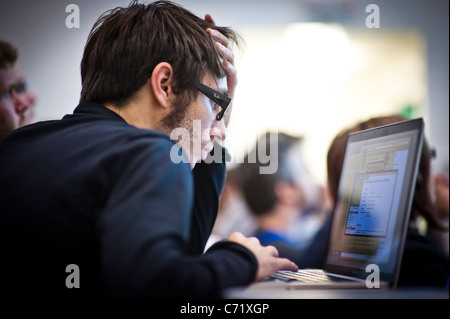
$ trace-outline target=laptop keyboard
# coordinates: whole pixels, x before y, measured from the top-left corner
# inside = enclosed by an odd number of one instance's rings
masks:
[[[344,278],[328,275],[322,271],[306,270],[299,270],[298,272],[286,271],[279,271],[268,277],[286,282],[293,281],[309,283],[318,283],[335,282],[339,282],[352,281],[352,280]]]

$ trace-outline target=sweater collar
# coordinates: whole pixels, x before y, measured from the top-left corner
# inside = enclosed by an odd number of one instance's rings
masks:
[[[99,115],[113,119],[120,120],[126,122],[120,115],[101,104],[94,102],[84,100],[83,99],[75,109],[73,113],[76,114],[86,114]]]

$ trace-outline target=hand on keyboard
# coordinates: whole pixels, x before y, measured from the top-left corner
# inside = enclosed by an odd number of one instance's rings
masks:
[[[253,237],[248,238],[242,235],[241,233],[235,232],[228,237],[228,240],[233,241],[237,243],[242,245],[251,251],[255,256],[257,260],[258,264],[258,270],[256,275],[255,280],[258,281],[263,279],[277,271],[284,270],[297,271],[298,267],[294,263],[287,259],[278,257],[278,250],[273,246],[262,246],[257,238]]]

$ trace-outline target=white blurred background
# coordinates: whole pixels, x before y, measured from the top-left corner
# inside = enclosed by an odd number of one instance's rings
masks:
[[[227,145],[235,163],[243,159],[245,150],[255,143],[257,135],[269,129],[273,129],[303,136],[304,155],[306,163],[319,183],[325,183],[326,169],[326,154],[330,141],[342,128],[372,116],[399,113],[412,117],[425,117],[428,142],[438,151],[435,167],[448,173],[449,135],[449,17],[447,0],[231,0],[224,1],[202,0],[180,0],[175,1],[200,16],[210,12],[218,25],[228,26],[239,32],[245,38],[245,47],[235,51],[239,82],[233,104],[233,112],[228,131]],[[94,22],[103,12],[116,6],[126,6],[130,1],[84,0],[57,0],[25,1],[2,0],[0,6],[0,38],[9,41],[19,49],[19,62],[31,89],[38,95],[37,120],[55,119],[72,112],[78,103],[81,89],[80,70],[79,66],[87,37]],[[377,4],[380,10],[380,28],[366,28],[366,6],[372,3]],[[77,4],[80,10],[80,28],[67,28],[65,22],[68,15],[65,10],[70,3]]]

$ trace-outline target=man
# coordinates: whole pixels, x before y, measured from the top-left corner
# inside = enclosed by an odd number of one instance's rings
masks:
[[[23,76],[19,68],[16,63],[18,56],[17,49],[6,41],[0,40],[0,141],[13,130],[19,127],[32,123],[34,120],[34,105],[36,97],[32,92],[28,90]]]
[[[82,84],[81,100],[74,112],[61,120],[38,123],[15,131],[0,144],[0,200],[2,204],[1,247],[4,257],[2,274],[11,279],[9,288],[22,295],[70,295],[120,297],[217,297],[223,289],[261,279],[280,269],[297,269],[291,261],[278,258],[275,247],[262,247],[255,238],[246,238],[237,233],[212,247],[203,256],[198,253],[204,244],[204,237],[194,235],[196,229],[208,235],[214,201],[206,205],[198,205],[204,194],[214,194],[222,189],[213,172],[204,171],[194,177],[190,169],[207,156],[215,138],[225,139],[224,112],[228,101],[224,94],[232,92],[236,82],[232,56],[226,47],[229,39],[236,39],[235,34],[229,29],[217,27],[170,2],[160,1],[147,5],[132,3],[126,8],[117,8],[106,13],[95,24],[88,39],[81,64]],[[179,161],[177,145],[168,137],[176,130],[191,134],[179,137],[183,160]],[[201,144],[196,129],[201,124]],[[214,186],[212,191],[197,188]],[[27,195],[27,201],[20,200],[23,193]]]

